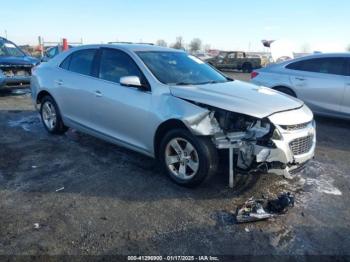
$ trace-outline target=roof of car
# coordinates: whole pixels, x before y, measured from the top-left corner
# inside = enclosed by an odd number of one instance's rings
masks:
[[[101,48],[99,47],[113,48],[125,50],[129,50],[134,52],[143,51],[160,51],[183,52],[185,51],[181,50],[154,45],[148,44],[137,44],[119,43],[114,43],[110,44],[102,44],[88,45],[84,45],[77,47],[75,47],[75,50],[81,49],[92,48]]]
[[[292,59],[277,63],[272,64],[269,66],[267,67],[282,67],[291,63],[301,61],[308,59],[316,58],[331,57],[350,57],[350,52],[340,52],[338,53],[318,53],[310,54],[296,58]]]
[[[317,53],[311,54],[304,56],[298,58],[298,59],[309,58],[326,57],[350,57],[350,52],[341,52],[337,53]]]

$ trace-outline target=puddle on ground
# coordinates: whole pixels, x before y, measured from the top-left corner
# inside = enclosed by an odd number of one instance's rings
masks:
[[[342,192],[337,188],[333,185],[334,180],[328,178],[328,180],[323,177],[318,178],[320,179],[307,178],[305,181],[305,184],[315,186],[317,191],[323,193],[333,195],[342,195]]]
[[[321,193],[333,195],[342,195],[342,193],[334,184],[334,175],[340,175],[343,173],[333,165],[329,164],[325,164],[317,161],[312,161],[307,168],[302,171],[300,175],[299,183],[305,185],[305,187],[312,186],[317,192]]]
[[[36,115],[31,115],[29,116],[25,116],[20,118],[16,120],[10,120],[8,121],[8,125],[11,127],[19,127],[28,132],[33,131],[33,130],[38,128],[41,123],[41,121],[40,116]]]
[[[344,173],[335,166],[330,164],[322,163],[314,160],[309,163],[307,167],[303,170],[292,180],[281,180],[276,184],[284,190],[295,192],[310,193],[315,191],[323,194],[336,195],[338,196],[343,194],[334,184],[334,175],[339,175],[340,176]]]

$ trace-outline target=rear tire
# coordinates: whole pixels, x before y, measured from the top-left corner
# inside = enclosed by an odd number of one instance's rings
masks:
[[[278,91],[284,93],[293,97],[297,97],[293,90],[289,89],[291,88],[283,87],[275,87],[277,88],[273,88],[273,89]]]
[[[168,132],[163,138],[160,145],[159,156],[163,168],[171,179],[176,183],[182,186],[193,187],[198,185],[204,181],[209,176],[216,172],[218,164],[218,158],[217,151],[212,141],[207,137],[201,137],[192,135],[187,129],[175,129]]]
[[[242,71],[246,73],[251,73],[253,69],[251,64],[249,63],[244,63],[242,67]]]
[[[61,117],[59,109],[56,103],[52,97],[50,96],[46,96],[42,98],[41,102],[40,113],[42,122],[45,128],[49,133],[54,134],[61,134],[65,133],[68,129],[64,124]]]

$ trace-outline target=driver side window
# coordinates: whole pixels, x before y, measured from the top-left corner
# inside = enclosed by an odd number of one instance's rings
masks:
[[[121,51],[113,49],[103,49],[101,53],[100,66],[98,77],[105,80],[113,82],[118,83],[120,82],[120,78],[126,76],[138,76],[142,83],[143,75],[138,67],[129,55]]]

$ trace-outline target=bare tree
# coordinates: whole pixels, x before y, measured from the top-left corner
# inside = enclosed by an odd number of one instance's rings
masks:
[[[172,46],[172,48],[179,49],[184,49],[184,45],[182,36],[178,36],[177,38],[176,36],[176,41]]]
[[[160,39],[156,41],[156,43],[158,46],[167,47],[167,42],[165,40],[161,39]]]
[[[202,42],[199,38],[195,38],[191,41],[190,46],[190,51],[193,53],[200,50],[202,46]]]
[[[209,44],[205,44],[203,47],[204,51],[208,52],[211,48],[211,45]]]

